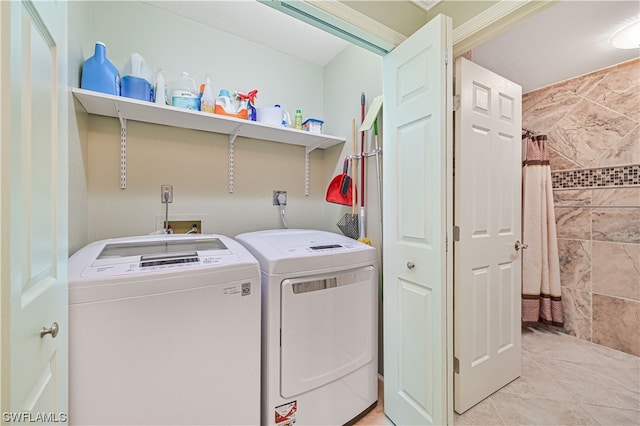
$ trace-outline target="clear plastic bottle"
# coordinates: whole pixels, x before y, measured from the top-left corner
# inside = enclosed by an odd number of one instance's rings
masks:
[[[155,86],[154,93],[155,98],[154,101],[157,104],[166,105],[168,104],[167,97],[167,91],[166,84],[163,73],[160,67],[156,72]]]
[[[211,82],[208,76],[205,81],[204,88],[202,93],[201,102],[201,111],[205,112],[214,113],[215,107],[215,100],[212,93]]]
[[[175,82],[172,94],[172,105],[175,106],[192,110],[200,110],[200,101],[194,80],[189,75],[187,72],[182,72],[181,77]]]
[[[295,122],[295,129],[302,130],[302,114],[300,109],[297,109],[295,113],[295,119],[294,124]]]

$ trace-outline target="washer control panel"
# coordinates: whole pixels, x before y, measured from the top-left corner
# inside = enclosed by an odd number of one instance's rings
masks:
[[[158,272],[168,272],[174,270],[194,269],[208,267],[219,264],[227,264],[239,261],[239,257],[233,253],[228,248],[220,239],[210,238],[199,240],[178,240],[107,244],[93,262],[83,270],[81,276],[86,277],[129,275]]]

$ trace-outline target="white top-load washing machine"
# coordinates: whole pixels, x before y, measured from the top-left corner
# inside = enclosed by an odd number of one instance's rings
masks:
[[[272,230],[240,234],[236,238],[260,261],[262,281],[262,386],[261,418],[263,425],[341,425],[351,421],[374,407],[377,401],[377,373],[378,279],[376,250],[372,247],[335,233],[311,230]]]
[[[113,239],[95,242],[78,251],[69,260],[69,420],[71,424],[188,425],[254,425],[260,422],[260,275],[258,262],[243,246],[228,237],[217,235],[162,235]]]

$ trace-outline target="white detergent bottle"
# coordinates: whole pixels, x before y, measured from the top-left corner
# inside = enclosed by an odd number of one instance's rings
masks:
[[[233,114],[236,112],[233,104],[228,90],[224,89],[220,89],[219,94],[215,101],[215,113],[220,114]]]
[[[211,78],[207,77],[205,83],[201,99],[201,111],[205,112],[214,113],[215,107],[215,100],[213,96],[210,79]]]

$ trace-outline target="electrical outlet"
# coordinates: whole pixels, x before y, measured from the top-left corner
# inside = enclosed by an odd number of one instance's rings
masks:
[[[273,193],[273,204],[274,206],[285,205],[287,204],[287,191],[278,190],[274,190]],[[282,203],[280,200],[280,198],[284,199]]]
[[[164,203],[166,202],[171,203],[173,202],[173,186],[171,185],[161,185],[161,202]],[[166,201],[165,198],[165,193],[168,193],[168,198]]]

